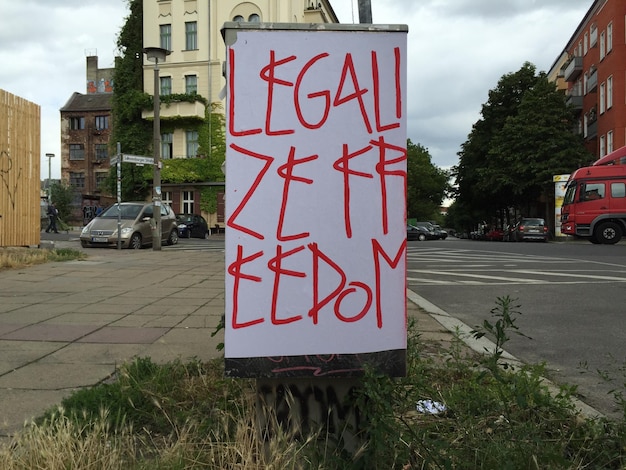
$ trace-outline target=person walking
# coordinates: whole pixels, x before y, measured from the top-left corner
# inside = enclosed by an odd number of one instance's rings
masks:
[[[48,233],[51,231],[54,231],[54,233],[59,233],[56,224],[58,216],[58,211],[53,202],[48,205],[47,212],[47,213],[49,220],[49,224],[45,231]]]

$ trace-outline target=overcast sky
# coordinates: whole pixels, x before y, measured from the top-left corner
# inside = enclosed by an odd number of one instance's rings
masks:
[[[535,64],[538,70],[549,71],[594,0],[371,0],[374,24],[408,24],[408,138],[429,148],[435,165],[447,168],[457,163],[457,153],[479,115],[481,106],[502,75],[519,70],[525,61]],[[40,105],[42,117],[41,124],[42,179],[47,178],[48,159],[43,155],[53,152],[56,156],[52,161],[52,178],[60,178],[60,110],[74,92],[85,93],[86,55],[98,54],[100,68],[112,67],[118,33],[128,13],[126,0],[25,0],[15,1],[1,0],[0,5],[0,88]],[[341,23],[359,23],[357,0],[330,0]]]

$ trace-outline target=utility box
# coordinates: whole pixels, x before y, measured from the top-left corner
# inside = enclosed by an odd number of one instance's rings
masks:
[[[15,246],[39,246],[41,225],[40,218],[40,139],[40,106],[0,89],[0,247]]]
[[[225,359],[227,376],[265,378],[298,377],[359,377],[367,366],[394,377],[406,374],[406,192],[407,184],[406,147],[407,27],[403,25],[377,25],[225,23],[223,30],[226,47],[226,238]]]

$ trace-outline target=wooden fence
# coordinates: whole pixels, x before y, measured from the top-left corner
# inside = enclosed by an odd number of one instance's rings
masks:
[[[37,246],[40,242],[40,111],[40,106],[0,89],[0,247],[15,246]]]

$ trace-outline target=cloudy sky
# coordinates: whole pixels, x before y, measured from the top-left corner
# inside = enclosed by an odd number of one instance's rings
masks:
[[[371,0],[373,22],[381,24],[405,24],[409,25],[408,44],[409,61],[408,74],[408,138],[428,148],[436,165],[447,168],[457,163],[457,153],[479,115],[481,106],[502,75],[519,70],[525,60],[535,64],[538,70],[549,70],[593,2],[586,0]],[[85,56],[95,53],[99,56],[99,68],[112,67],[118,33],[128,13],[126,0],[29,0],[11,1],[0,1],[0,88],[40,105],[42,117],[41,126],[42,178],[47,178],[48,159],[43,155],[53,152],[56,156],[52,161],[52,178],[60,177],[60,138],[59,111],[74,92],[85,93]],[[330,0],[341,23],[359,22],[357,0]]]

